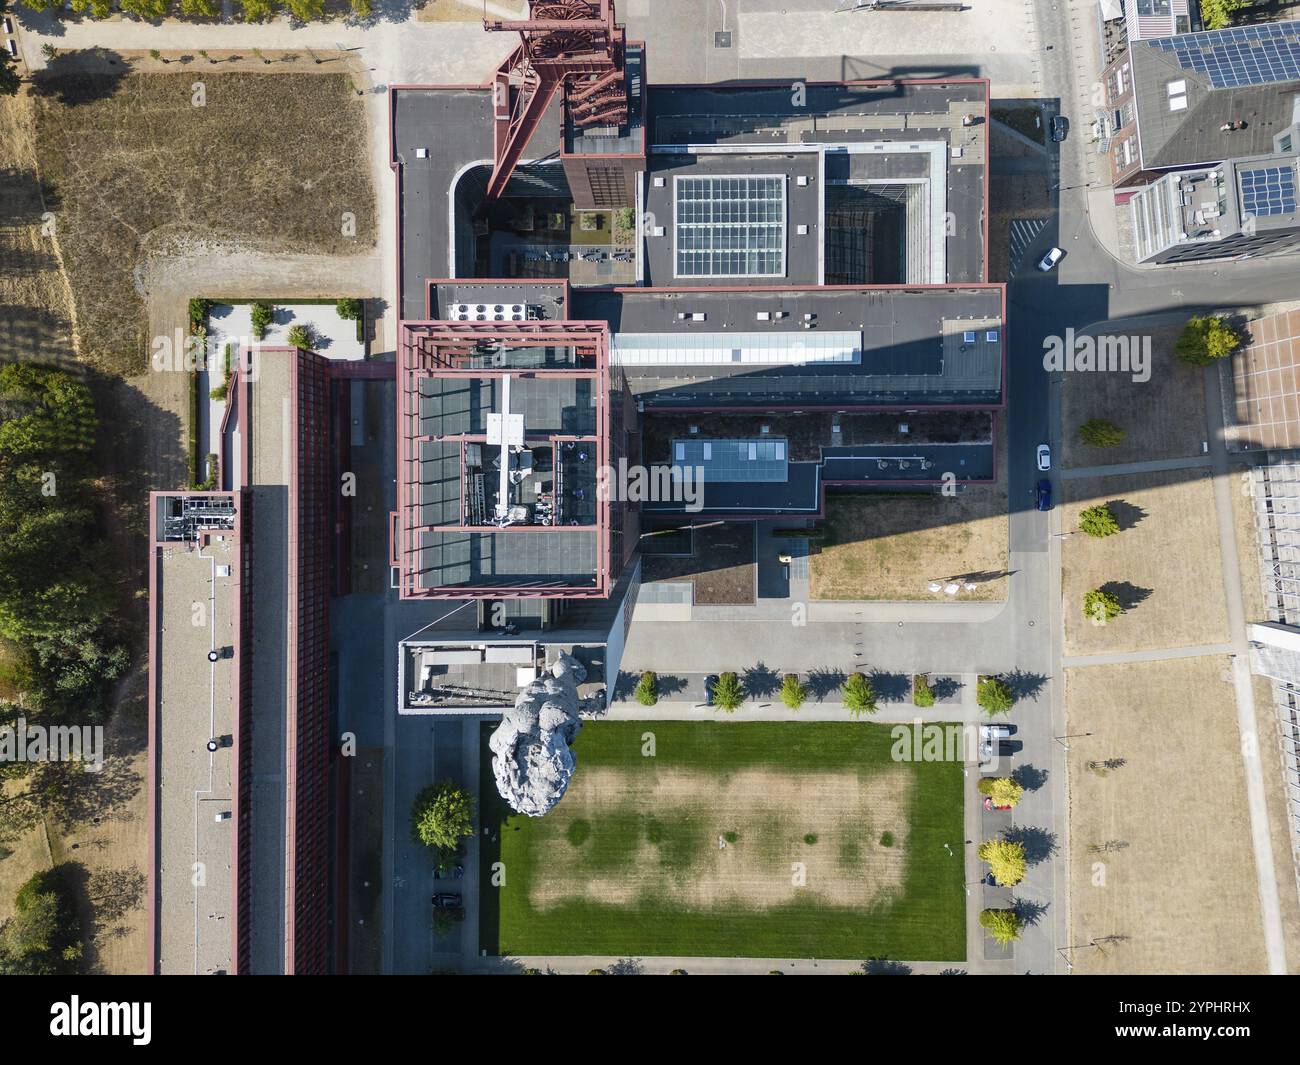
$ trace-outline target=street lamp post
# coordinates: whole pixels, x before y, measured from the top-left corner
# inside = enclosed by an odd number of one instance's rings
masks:
[[[1067,751],[1071,749],[1069,744],[1065,743],[1064,741],[1071,738],[1078,738],[1089,737],[1093,734],[1090,732],[1086,732],[1075,734],[1068,734],[1061,736],[1053,736],[1053,740],[1057,742]]]

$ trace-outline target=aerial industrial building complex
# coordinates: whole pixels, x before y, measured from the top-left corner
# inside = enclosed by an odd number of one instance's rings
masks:
[[[339,868],[348,846],[340,797],[330,602],[350,591],[355,503],[335,487],[347,467],[350,392],[357,381],[394,381],[395,466],[387,542],[366,564],[390,572],[394,604],[458,603],[460,623],[395,639],[393,661],[375,662],[401,715],[502,711],[566,654],[586,669],[577,697],[609,703],[638,590],[640,537],[684,515],[766,517],[821,514],[826,485],[992,482],[996,444],[972,445],[958,472],[908,437],[908,413],[1000,412],[1006,396],[1006,288],[988,280],[989,82],[979,79],[793,84],[650,85],[646,49],[626,39],[609,3],[533,3],[529,22],[488,22],[488,30],[518,33],[519,47],[483,86],[391,86],[391,160],[397,185],[400,312],[395,357],[354,362],[254,344],[243,350],[222,429],[221,482],[210,492],[154,496],[151,687],[151,969],[160,972],[322,972],[347,968]],[[897,413],[897,437],[886,444],[846,444],[796,459],[782,428],[807,411]],[[623,228],[630,252],[601,251],[591,224]],[[565,230],[578,250],[559,253],[539,236]],[[639,494],[624,482],[634,468],[660,489]]]

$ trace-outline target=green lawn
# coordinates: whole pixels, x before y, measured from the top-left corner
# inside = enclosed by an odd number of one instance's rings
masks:
[[[482,841],[481,945],[491,954],[570,955],[801,957],[959,961],[965,959],[962,778],[960,763],[893,763],[889,726],[854,723],[729,723],[693,722],[590,722],[577,741],[578,766],[568,796],[543,819],[513,815],[495,795],[484,726],[483,824],[501,829]],[[495,888],[487,871],[501,862],[506,883]],[[654,733],[655,757],[642,755],[645,733]],[[796,887],[791,871],[797,864],[807,879]]]

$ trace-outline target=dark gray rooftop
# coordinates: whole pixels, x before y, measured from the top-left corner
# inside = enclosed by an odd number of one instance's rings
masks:
[[[648,406],[797,406],[860,405],[1000,403],[1002,355],[1001,292],[999,288],[914,288],[910,289],[655,292],[645,290],[574,292],[574,302],[581,317],[608,319],[613,333],[676,334],[738,332],[795,333],[801,341],[817,331],[862,333],[862,355],[860,364],[757,365],[753,363],[708,365],[629,365],[624,368],[632,391]],[[678,319],[681,312],[706,314],[704,322]],[[805,314],[815,314],[815,329],[804,330]],[[967,329],[977,334],[973,344],[963,341]],[[990,329],[999,335],[993,343],[985,338]],[[758,321],[758,313],[771,314],[772,320]]]
[[[1294,122],[1296,97],[1300,90],[1300,81],[1215,88],[1206,74],[1180,65],[1175,54],[1160,47],[1160,41],[1145,41],[1132,44],[1131,59],[1142,163],[1145,168],[1156,169],[1215,162],[1229,158],[1271,153],[1275,136]],[[1186,108],[1171,111],[1170,102],[1186,95]],[[1224,130],[1220,127],[1236,121],[1245,122],[1245,129]],[[1170,91],[1183,83],[1186,93]]]
[[[529,532],[519,530],[496,532],[430,531],[421,534],[420,562],[423,570],[419,578],[423,587],[505,587],[524,586],[537,589],[596,586],[598,534],[595,529]]]

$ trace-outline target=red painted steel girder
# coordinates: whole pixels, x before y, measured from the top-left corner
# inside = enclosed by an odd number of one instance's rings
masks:
[[[596,75],[596,83],[573,87],[567,114],[580,127],[596,123],[616,124],[626,120],[627,112],[624,82],[624,29],[616,25],[613,0],[531,0],[528,20],[484,20],[485,30],[519,32],[521,43],[494,74],[494,167],[484,196],[489,203],[501,195],[555,95],[573,77]],[[594,97],[600,97],[600,104],[579,105]]]

